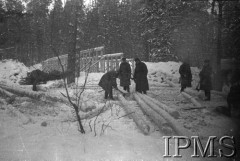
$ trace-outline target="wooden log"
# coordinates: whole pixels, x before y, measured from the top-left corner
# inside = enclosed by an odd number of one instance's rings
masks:
[[[147,95],[139,94],[137,95],[141,98],[142,98],[143,101],[147,104],[155,111],[160,115],[169,123],[172,128],[176,133],[177,135],[184,136],[191,136],[183,126],[171,116],[166,111],[161,108],[150,99],[148,99],[150,98],[145,96]]]
[[[182,110],[189,110],[202,109],[207,108],[205,106],[203,107],[194,107],[182,108]]]
[[[6,96],[11,98],[16,97],[16,95],[12,93],[7,91],[0,87],[0,93]]]
[[[182,95],[189,100],[196,106],[199,107],[203,107],[198,101],[191,96],[185,92],[181,92]]]
[[[178,87],[178,85],[166,79],[163,80],[170,85],[172,87]]]
[[[36,92],[23,89],[15,85],[9,86],[1,84],[0,83],[0,87],[6,90],[21,96],[26,96],[31,98],[45,100],[45,96],[44,93],[40,92]]]
[[[190,95],[193,95],[191,94],[196,95],[197,95],[198,97],[199,93],[197,90],[194,90],[190,88],[187,88],[183,91],[186,93]]]
[[[142,110],[156,125],[164,134],[168,134],[172,133],[172,129],[170,129],[170,125],[169,124],[162,116],[157,113],[139,97],[137,93],[135,93],[133,94],[135,99],[138,103],[140,106]]]
[[[129,114],[139,129],[146,135],[148,135],[150,130],[149,124],[148,126],[147,123],[140,117],[142,116],[137,115],[134,110],[134,109],[131,108],[128,102],[121,94],[119,94],[117,95],[119,100],[127,114]]]
[[[15,101],[17,96],[14,94],[10,92],[5,90],[0,87],[0,93],[9,98],[6,98],[6,102],[9,104],[11,104]]]
[[[118,90],[115,90],[117,94],[120,94],[124,96],[122,97],[129,97],[131,94],[126,91],[123,90],[118,88]]]
[[[163,103],[158,100],[155,99],[147,95],[144,97],[146,97],[161,108],[165,111],[169,113],[170,115],[176,119],[178,119],[180,115],[179,112],[169,107]]]
[[[101,114],[102,113],[103,113],[109,109],[110,109],[111,104],[110,104],[109,100],[103,107],[97,108],[92,111],[88,112],[89,113],[84,113],[80,111],[79,113],[81,120],[86,119],[90,119]]]
[[[44,86],[44,84],[38,84],[40,85],[36,85],[37,89],[37,91],[47,92],[45,91],[47,91],[49,87]],[[24,85],[24,88],[30,91],[32,91],[32,86],[34,85]]]

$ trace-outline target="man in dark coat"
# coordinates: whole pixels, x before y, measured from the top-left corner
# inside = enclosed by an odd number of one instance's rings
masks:
[[[105,91],[105,97],[104,97],[105,99],[109,98],[113,100],[113,95],[112,90],[113,88],[118,89],[117,86],[116,79],[118,75],[116,71],[112,70],[113,71],[110,71],[106,73],[102,76],[98,85],[102,87]]]
[[[125,91],[130,92],[129,87],[129,86],[131,83],[130,84],[131,73],[131,69],[130,65],[126,60],[126,58],[122,58],[122,63],[120,65],[119,71],[118,75],[119,73],[120,82],[120,86],[122,86],[123,87]]]
[[[210,65],[210,61],[209,60],[205,60],[204,63],[204,65],[200,73],[199,72],[200,82],[200,90],[204,90],[205,94],[205,97],[207,97],[203,100],[209,101],[211,97],[211,95],[210,90],[212,89],[212,85],[211,81],[212,81],[211,79],[212,69]]]
[[[229,116],[231,116],[231,111],[232,107],[235,107],[240,108],[240,107],[238,107],[240,104],[240,73],[239,71],[235,71],[231,79],[231,84],[230,91],[227,97],[227,101],[229,110]],[[240,110],[239,108],[238,111]]]
[[[185,88],[187,87],[191,87],[192,75],[190,67],[190,65],[189,65],[187,60],[186,59],[180,67],[179,70],[180,76],[181,88],[181,92],[184,91]]]
[[[148,71],[147,67],[145,63],[141,62],[139,58],[135,58],[136,67],[135,68],[134,77],[133,77],[136,84],[136,90],[137,92],[146,94],[146,91],[149,90],[149,86],[147,77]]]

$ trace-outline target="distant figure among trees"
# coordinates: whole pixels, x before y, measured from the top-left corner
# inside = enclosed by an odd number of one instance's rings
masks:
[[[119,71],[118,75],[119,73],[120,82],[120,86],[122,86],[125,91],[130,92],[130,91],[129,87],[131,83],[130,78],[131,80],[131,69],[130,65],[126,60],[126,58],[122,58],[122,63],[120,65]]]
[[[179,91],[183,92],[186,87],[191,87],[192,75],[190,66],[187,59],[186,59],[180,67],[179,70],[180,76],[181,90]]]
[[[102,87],[103,89],[104,91],[105,89],[105,97],[103,98],[108,99],[108,98],[114,100],[113,98],[113,94],[112,90],[113,88],[118,89],[117,86],[116,79],[118,75],[118,73],[116,71],[112,70],[106,73],[102,76],[98,85]]]
[[[200,73],[199,72],[200,82],[200,90],[204,90],[205,94],[205,99],[203,100],[208,101],[210,101],[211,97],[211,92],[210,92],[212,88],[212,84],[211,80],[212,81],[211,77],[212,71],[212,67],[210,66],[210,62],[209,60],[205,60],[204,63],[203,67]]]
[[[136,67],[135,68],[134,76],[133,78],[136,84],[136,90],[137,92],[146,94],[147,92],[145,91],[149,90],[149,86],[147,77],[148,71],[147,67],[145,63],[141,62],[139,58],[135,58]]]

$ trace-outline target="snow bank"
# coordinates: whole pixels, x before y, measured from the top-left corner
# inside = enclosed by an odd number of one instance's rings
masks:
[[[155,73],[158,77],[162,77],[162,73],[166,73],[165,74],[173,77],[174,84],[175,83],[177,83],[180,76],[179,71],[180,65],[183,63],[179,62],[176,62],[171,61],[167,62],[156,62],[158,63],[150,62],[145,62],[148,68],[149,73],[150,75]],[[194,88],[199,81],[199,77],[198,75],[200,71],[199,68],[195,67],[191,67],[192,77],[193,77],[192,86],[193,84]],[[160,80],[162,79],[157,79]]]
[[[169,61],[170,62],[160,62],[156,63],[150,62],[146,62],[146,64],[148,68],[149,74],[151,74],[155,72],[162,71],[160,72],[166,73],[170,75],[173,75],[174,77],[178,77],[180,76],[178,71],[181,64],[181,63]]]
[[[36,70],[37,69],[42,70],[43,68],[41,63],[37,64],[34,65],[29,67],[30,71]]]
[[[18,82],[22,79],[20,78],[26,77],[27,73],[29,70],[29,68],[22,63],[14,60],[8,59],[10,60],[4,60],[0,61],[0,80],[1,80],[7,83],[20,83]]]

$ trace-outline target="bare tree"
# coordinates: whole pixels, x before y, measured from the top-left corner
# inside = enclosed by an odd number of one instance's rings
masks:
[[[69,91],[67,86],[67,82],[65,77],[63,77],[64,85],[65,90],[67,95],[64,95],[62,92],[61,94],[68,99],[68,100],[75,112],[77,118],[78,124],[79,122],[80,131],[81,133],[85,133],[85,131],[83,127],[79,113],[79,109],[80,109],[78,105],[72,101],[70,96]],[[63,73],[64,76],[65,74],[65,72],[64,67],[59,56],[57,52],[51,44],[51,47],[54,53],[57,57]]]
[[[75,82],[75,68],[76,50],[77,43],[78,25],[78,17],[80,12],[82,8],[82,0],[78,1],[79,0],[74,0],[74,3],[72,4],[73,14],[73,18],[72,22],[69,23],[69,32],[70,36],[69,45],[68,64],[68,71],[70,71],[70,73],[68,77],[67,78],[67,83],[69,84]]]

